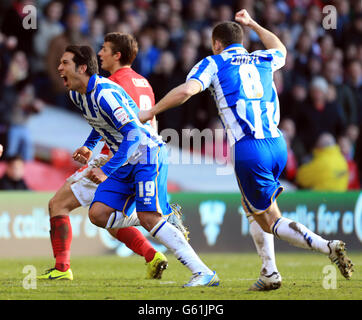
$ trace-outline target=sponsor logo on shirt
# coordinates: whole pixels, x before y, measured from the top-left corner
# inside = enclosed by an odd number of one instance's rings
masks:
[[[115,118],[123,125],[129,122],[130,120],[128,115],[126,111],[121,107],[120,107],[116,109],[114,113]]]
[[[149,84],[147,80],[146,79],[138,78],[132,78],[132,80],[133,84],[137,87],[142,87],[146,88],[149,87]]]

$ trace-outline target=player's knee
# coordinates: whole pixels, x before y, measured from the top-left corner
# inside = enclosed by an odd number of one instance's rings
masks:
[[[97,226],[100,227],[104,228],[105,227],[107,223],[107,219],[106,219],[103,211],[98,208],[98,206],[93,205],[89,210],[88,215],[91,222],[92,223]]]
[[[56,216],[58,211],[59,211],[59,203],[56,196],[53,196],[48,203],[49,215],[51,217],[52,217]]]

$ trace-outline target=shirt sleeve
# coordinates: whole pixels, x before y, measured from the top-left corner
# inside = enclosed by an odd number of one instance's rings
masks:
[[[141,132],[139,128],[135,122],[131,122],[126,124],[120,128],[120,132],[124,137],[124,138],[119,146],[118,150],[110,160],[101,168],[104,173],[108,176],[122,166],[133,154],[137,149],[141,141]]]
[[[273,72],[283,67],[285,64],[286,57],[280,50],[276,49],[269,49],[267,50],[262,50],[254,51],[254,52],[250,54],[256,56],[261,60],[262,64],[264,62],[270,63],[270,66]]]
[[[207,57],[196,64],[191,70],[187,76],[186,80],[195,80],[197,81],[201,84],[203,92],[206,89],[211,85],[212,81],[213,78],[217,71],[217,67],[216,64],[211,57]]]
[[[101,139],[103,137],[93,128],[87,139],[83,145],[84,146],[88,148],[89,150],[93,150],[94,148]]]

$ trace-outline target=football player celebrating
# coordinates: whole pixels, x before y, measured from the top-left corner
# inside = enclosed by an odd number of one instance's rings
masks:
[[[191,97],[208,88],[213,93],[223,126],[227,129],[227,135],[232,149],[234,169],[242,198],[242,204],[245,211],[257,224],[260,230],[270,235],[257,250],[259,254],[269,252],[269,257],[273,256],[272,235],[297,247],[316,251],[326,255],[336,264],[344,277],[348,279],[353,275],[353,265],[345,252],[345,244],[339,240],[329,241],[314,233],[303,225],[282,216],[277,204],[277,198],[283,190],[278,179],[286,163],[287,155],[286,143],[278,127],[279,119],[279,102],[273,79],[273,73],[284,65],[287,51],[276,35],[261,26],[243,9],[236,13],[235,18],[237,22],[223,22],[216,25],[212,33],[212,50],[214,54],[203,59],[191,69],[185,83],[173,89],[151,109],[139,112],[139,118],[142,122],[151,119],[159,113],[182,104]],[[269,268],[263,268],[257,281],[250,290],[268,290],[280,288],[282,278],[273,263]],[[243,30],[240,24],[254,30],[266,48],[250,53],[243,47]]]
[[[95,194],[89,210],[89,217],[91,222],[99,227],[108,229],[124,227],[126,221],[131,220],[143,226],[156,239],[174,253],[175,257],[191,271],[192,277],[185,287],[202,286],[219,286],[219,279],[215,271],[211,271],[201,260],[187,241],[182,232],[165,219],[173,212],[167,200],[167,184],[168,158],[166,146],[162,139],[149,123],[141,124],[138,118],[139,108],[122,87],[108,79],[97,75],[97,63],[94,52],[90,47],[72,45],[67,47],[61,59],[58,69],[66,87],[70,90],[70,95],[74,103],[81,111],[84,117],[93,128],[91,133],[84,146],[91,150],[95,143],[103,137],[114,156],[100,167],[92,168],[87,175],[90,180],[99,185]],[[80,153],[81,157],[88,158],[88,153]],[[131,217],[134,213],[136,207],[136,217]]]
[[[70,268],[70,250],[72,238],[72,230],[68,213],[81,206],[88,207],[91,203],[98,185],[86,177],[91,169],[103,166],[111,157],[109,149],[105,143],[100,155],[91,160],[92,152],[88,147],[83,146],[75,151],[73,155],[74,160],[87,164],[75,172],[56,193],[49,203],[51,245],[55,259],[55,267],[48,270],[42,275],[37,278],[41,279],[73,279],[73,274]],[[121,85],[141,109],[150,109],[154,104],[154,92],[146,79],[132,70],[131,66],[138,52],[138,46],[136,41],[131,35],[116,33],[110,33],[105,36],[104,43],[99,53],[102,68],[111,73],[110,79]],[[136,227],[130,227],[108,230],[112,235],[136,253],[144,257],[147,265],[147,278],[161,278],[163,270],[167,267],[167,259],[161,252],[157,252],[146,238]],[[186,237],[188,232],[182,225],[179,207],[173,204],[173,214],[169,216],[169,221],[182,231]],[[98,134],[95,141],[91,135],[86,143],[94,147],[98,140]],[[132,220],[128,218],[127,223],[132,226]],[[151,124],[155,127],[156,122],[154,118]],[[65,85],[68,79],[64,78]]]

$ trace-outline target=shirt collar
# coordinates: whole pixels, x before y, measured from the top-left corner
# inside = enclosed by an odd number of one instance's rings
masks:
[[[93,91],[96,85],[96,83],[99,77],[97,74],[95,74],[91,76],[88,83],[87,88],[86,94],[87,93],[91,93],[89,92]]]
[[[247,51],[242,44],[234,43],[236,44],[232,44],[226,47],[223,51],[223,52],[241,49],[245,51]]]

